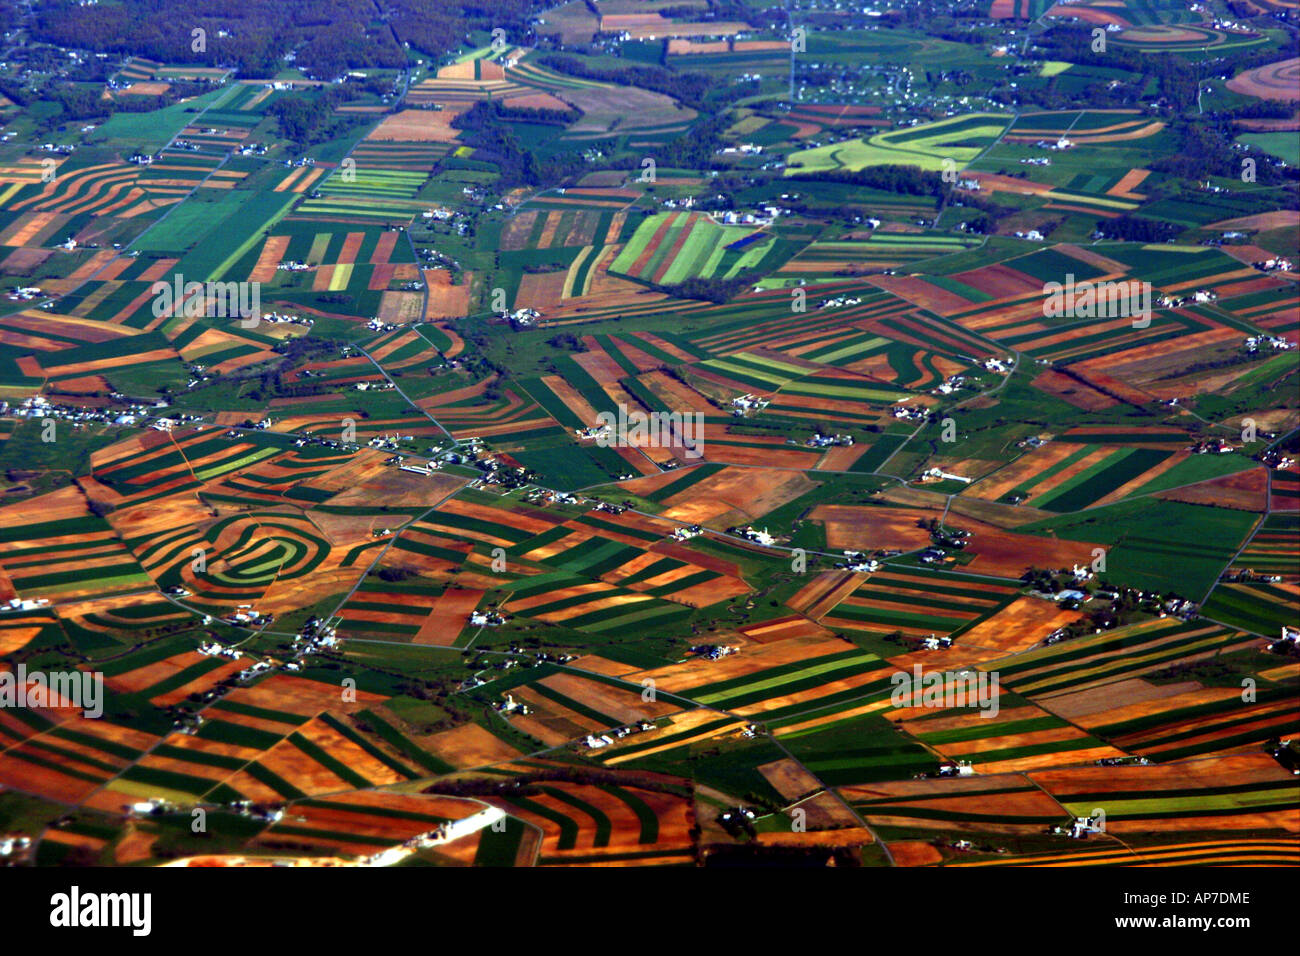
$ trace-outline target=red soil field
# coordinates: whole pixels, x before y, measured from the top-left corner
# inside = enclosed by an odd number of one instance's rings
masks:
[[[521,277],[514,303],[517,308],[533,308],[546,315],[554,311],[563,302],[563,293],[567,274],[566,270],[546,273],[528,273]]]
[[[1022,296],[1034,293],[1041,293],[1042,282],[1003,264],[994,264],[971,271],[954,275],[952,278],[992,296],[996,299]]]
[[[1118,404],[1117,400],[1076,379],[1054,369],[1049,369],[1038,376],[1031,382],[1033,386],[1058,397],[1078,408],[1088,411],[1096,411],[1112,407]]]
[[[422,271],[428,294],[425,320],[462,317],[468,313],[471,295],[471,274],[467,273],[462,277],[462,284],[452,285],[450,271],[443,269],[427,269]]]
[[[1300,100],[1300,58],[1293,58],[1248,70],[1228,81],[1227,87],[1234,92],[1270,100],[1291,101]]]
[[[922,278],[907,276],[872,276],[870,280],[871,284],[921,307],[945,316],[972,309],[973,304],[957,295],[930,283]]]
[[[1207,504],[1239,510],[1261,512],[1266,509],[1268,497],[1268,475],[1264,468],[1253,468],[1242,472],[1190,486],[1159,493],[1157,497],[1168,500],[1198,504]]]

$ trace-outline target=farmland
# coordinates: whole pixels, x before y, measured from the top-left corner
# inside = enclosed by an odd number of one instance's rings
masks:
[[[0,840],[18,866],[725,867],[736,863],[827,868],[1297,864],[1296,740],[1300,730],[1300,333],[1293,9],[1284,4],[1005,0],[882,6],[643,0],[366,8],[210,12],[208,51],[128,21],[189,22],[175,0],[124,0],[61,18],[18,5],[0,79],[0,682],[24,692],[0,708]],[[83,679],[103,689],[96,708],[74,699]]]
[[[881,133],[837,147],[820,147],[796,154],[791,159],[791,173],[836,170],[856,171],[874,165],[906,165],[928,170],[939,170],[948,162],[959,168],[966,165],[1001,137],[1007,126],[1007,117],[991,114],[974,114],[918,126],[905,131]]]

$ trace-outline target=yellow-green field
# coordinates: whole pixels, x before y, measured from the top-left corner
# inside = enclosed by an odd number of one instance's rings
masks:
[[[790,157],[786,175],[842,169],[853,172],[874,165],[908,165],[931,171],[943,170],[945,160],[952,160],[960,167],[972,161],[1002,134],[1011,118],[1000,114],[975,113],[908,128],[875,134],[865,140],[861,138],[798,152]]]

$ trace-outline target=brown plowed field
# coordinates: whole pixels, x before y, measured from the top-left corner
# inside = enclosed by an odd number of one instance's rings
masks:
[[[455,142],[460,132],[451,126],[451,122],[462,112],[450,104],[445,104],[441,111],[418,109],[407,109],[386,117],[367,139],[378,141],[417,142]]]
[[[814,489],[817,485],[801,473],[753,468],[725,468],[715,474],[666,499],[665,518],[691,523],[702,523],[733,514],[742,516],[742,520],[752,520]]]
[[[1268,494],[1268,476],[1264,468],[1253,468],[1235,474],[1189,486],[1160,493],[1156,497],[1168,500],[1198,504],[1207,504],[1239,510],[1261,512],[1266,510]]]
[[[1300,58],[1293,58],[1248,70],[1228,81],[1227,87],[1234,92],[1270,100],[1293,101],[1300,100]]]
[[[1063,610],[1053,602],[1026,595],[1017,599],[987,620],[976,625],[956,639],[961,645],[992,648],[1009,654],[1025,650],[1042,640],[1055,630],[1082,617],[1082,612]]]

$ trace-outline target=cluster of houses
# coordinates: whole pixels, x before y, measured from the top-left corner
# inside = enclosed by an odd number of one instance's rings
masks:
[[[563,505],[578,505],[583,503],[586,499],[581,499],[570,493],[566,492],[543,488],[530,489],[522,498],[527,503],[546,505],[556,504]]]
[[[338,628],[331,624],[315,617],[310,617],[291,642],[294,649],[294,660],[285,663],[285,670],[291,671],[300,670],[299,660],[311,654],[317,654],[338,646]]]
[[[188,735],[195,735],[203,725],[206,719],[200,714],[193,713],[181,713],[173,722],[173,730]],[[241,671],[237,678],[242,680],[246,671]],[[217,689],[215,688],[207,693],[211,694],[216,693]]]
[[[543,313],[539,310],[532,308],[525,307],[506,313],[506,316],[510,322],[525,327],[532,326],[543,317]]]
[[[747,540],[765,547],[772,547],[775,543],[775,538],[764,529],[760,530],[748,525],[730,529],[729,533],[733,533]]]
[[[1214,302],[1219,296],[1212,290],[1200,289],[1193,292],[1191,296],[1174,296],[1166,293],[1159,295],[1156,299],[1156,304],[1164,308],[1178,308],[1189,302],[1200,303]]]
[[[893,417],[897,419],[924,421],[928,417],[928,413],[927,409],[921,406],[896,405],[890,410]]]
[[[1219,579],[1226,583],[1245,583],[1249,582],[1276,583],[1282,581],[1282,576],[1275,574],[1257,574],[1253,569],[1246,568],[1242,569],[1230,569],[1223,572]]]
[[[953,529],[937,526],[931,532],[932,543],[941,548],[950,548],[963,551],[973,536],[972,532],[962,529]]]
[[[957,761],[945,760],[939,764],[936,776],[941,777],[957,777],[974,775],[974,771],[969,761]]]
[[[358,446],[353,443],[342,442],[329,439],[324,439],[316,437],[304,437],[294,440],[294,447],[305,447],[309,445],[318,445],[332,449],[355,450]],[[228,433],[228,437],[239,434],[238,433]]]
[[[157,797],[146,800],[135,802],[125,806],[129,814],[142,816],[155,815],[175,811],[178,806],[171,801]]]
[[[529,489],[522,495],[522,500],[526,503],[543,505],[543,507],[554,504],[569,505],[582,505],[587,499],[579,498],[567,492],[553,490],[541,487],[534,487]]]
[[[32,842],[30,836],[7,834],[0,838],[0,858],[9,859],[23,854],[31,848]]]
[[[1296,749],[1300,741],[1289,739],[1282,739],[1269,748],[1271,755],[1286,769],[1290,771],[1292,775],[1300,775],[1300,750]]]
[[[1074,839],[1086,839],[1090,833],[1104,832],[1100,821],[1095,821],[1091,816],[1085,817],[1076,817],[1068,828],[1057,825],[1051,827],[1049,832],[1054,835],[1068,836]]]
[[[274,619],[274,614],[264,614],[255,610],[251,604],[238,605],[232,613],[221,619],[228,623],[248,627],[256,627],[271,623]]]
[[[714,220],[726,225],[739,225],[766,226],[770,225],[782,214],[782,210],[772,206],[764,206],[759,213],[749,212],[737,212],[732,209],[713,216]]]
[[[823,448],[835,446],[854,446],[854,439],[851,435],[845,434],[824,435],[820,433],[816,433],[808,438],[804,444],[808,447]]]
[[[1276,448],[1266,450],[1259,460],[1267,466],[1279,470],[1286,470],[1292,468],[1295,464],[1295,459],[1289,456],[1284,454]]]
[[[759,412],[771,404],[769,399],[760,398],[748,393],[731,400],[732,414],[738,417],[743,417],[748,415],[750,411]]]
[[[82,406],[72,406],[52,403],[43,396],[36,395],[26,398],[17,406],[11,408],[7,402],[0,401],[0,415],[22,418],[58,419],[70,422],[77,428],[87,424],[107,424],[123,426],[133,426],[146,419],[151,410],[168,407],[168,402],[160,400],[151,406],[133,402],[124,410],[120,407],[95,408]],[[175,422],[198,420],[200,416],[182,415],[176,417]],[[126,397],[115,392],[112,397],[120,400]]]
[[[846,550],[844,554],[845,561],[836,564],[837,569],[844,569],[854,572],[872,573],[878,570],[880,566],[880,562],[874,558],[869,558],[860,551]]]
[[[480,470],[480,476],[472,480],[467,487],[476,488],[491,486],[499,486],[507,491],[528,485],[535,476],[524,466],[507,466],[492,455],[466,461],[465,457],[456,452],[447,456],[448,462],[472,464]]]
[[[1253,267],[1265,272],[1284,271],[1289,272],[1295,270],[1291,260],[1283,257],[1274,257],[1252,263]]]
[[[1188,448],[1188,451],[1197,454],[1228,454],[1235,450],[1233,446],[1221,438],[1216,437],[1197,442]]]
[[[280,664],[265,659],[255,661],[235,675],[202,693],[201,700],[205,704],[224,696],[237,684],[245,684],[278,667],[291,673],[302,670],[301,658],[337,646],[338,642],[334,627],[312,616],[292,640],[293,658]],[[236,661],[243,659],[244,653],[237,648],[213,641],[201,643],[197,652],[205,656]],[[185,734],[196,734],[206,721],[202,715],[179,709],[173,722],[174,729]],[[253,623],[272,620],[270,615],[259,615],[254,612],[249,619]],[[204,625],[212,623],[212,616],[204,616]],[[233,622],[242,615],[237,614],[225,620]]]
[[[1095,761],[1095,765],[1108,767],[1117,766],[1146,766],[1150,764],[1150,760],[1145,757],[1130,755],[1118,757],[1107,757],[1101,758]]]
[[[204,382],[212,380],[215,376],[206,374],[206,365],[198,363],[187,365],[187,370],[191,376],[187,384],[187,389],[192,389]]]
[[[531,713],[531,709],[527,703],[515,700],[509,692],[505,693],[502,701],[494,704],[494,709],[500,714],[505,715],[516,713],[522,716],[526,716]]]
[[[642,720],[635,723],[615,728],[607,733],[600,735],[589,734],[581,742],[581,746],[591,750],[600,749],[614,744],[615,740],[622,739],[633,734],[653,730],[656,726],[648,721]]]
[[[819,309],[836,308],[846,307],[860,304],[862,297],[854,296],[837,296],[822,301],[818,307]]]
[[[723,811],[720,815],[719,819],[725,825],[733,824],[738,822],[745,823],[751,823],[756,819],[756,815],[754,811],[743,806],[738,806],[730,810]]]
[[[933,393],[943,395],[950,395],[965,385],[965,377],[960,375],[948,376],[946,381],[942,383],[933,390]]]
[[[282,806],[256,804],[248,800],[238,800],[226,804],[226,808],[231,812],[247,818],[269,823],[276,823],[283,819],[285,812]]]
[[[48,607],[50,601],[44,598],[28,599],[12,598],[0,606],[0,612],[21,611],[30,611]]]
[[[469,617],[469,622],[471,626],[484,626],[493,627],[501,625],[509,621],[509,617],[492,608],[484,611],[473,610]]]
[[[690,653],[699,659],[714,661],[738,652],[738,646],[727,645],[703,644],[690,647]]]
[[[1033,591],[1034,596],[1052,601],[1080,606],[1094,601],[1107,602],[1113,611],[1122,601],[1136,599],[1143,610],[1162,619],[1172,615],[1186,621],[1195,620],[1199,614],[1199,605],[1192,601],[1176,596],[1162,597],[1159,593],[1132,588],[1104,588],[1089,592],[1075,588],[1064,588],[1055,592]],[[1055,630],[1044,641],[1044,645],[1053,645],[1076,634],[1069,625]],[[1092,628],[1094,634],[1120,625],[1122,619],[1115,617]]]
[[[459,447],[464,450],[465,454],[470,457],[476,456],[482,453],[485,447],[482,438],[475,436],[460,440]],[[465,463],[465,457],[461,456],[453,459],[450,456],[448,460],[455,464],[460,464]]]
[[[727,146],[717,151],[722,155],[735,155],[739,154],[750,155],[762,154],[763,148],[761,145],[749,143],[743,143],[736,146]]]
[[[368,443],[368,447],[384,450],[390,450],[394,451],[401,447],[399,443],[413,441],[414,436],[410,435],[390,434],[386,433],[380,436],[376,436],[371,438]],[[373,386],[378,390],[378,385]]]
[[[12,301],[28,301],[43,295],[42,289],[38,287],[18,287],[7,293],[6,297]]]
[[[1280,337],[1264,334],[1257,336],[1248,337],[1245,341],[1244,348],[1247,353],[1253,353],[1267,349],[1278,351],[1294,349],[1294,344]]]
[[[933,467],[926,470],[921,477],[920,482],[925,483],[946,480],[950,480],[957,481],[964,484],[969,483],[974,479],[948,472],[936,467]]]
[[[1268,647],[1269,651],[1276,652],[1290,650],[1300,646],[1300,628],[1288,626],[1283,626],[1281,632],[1281,636],[1279,640],[1275,642],[1271,642]]]

